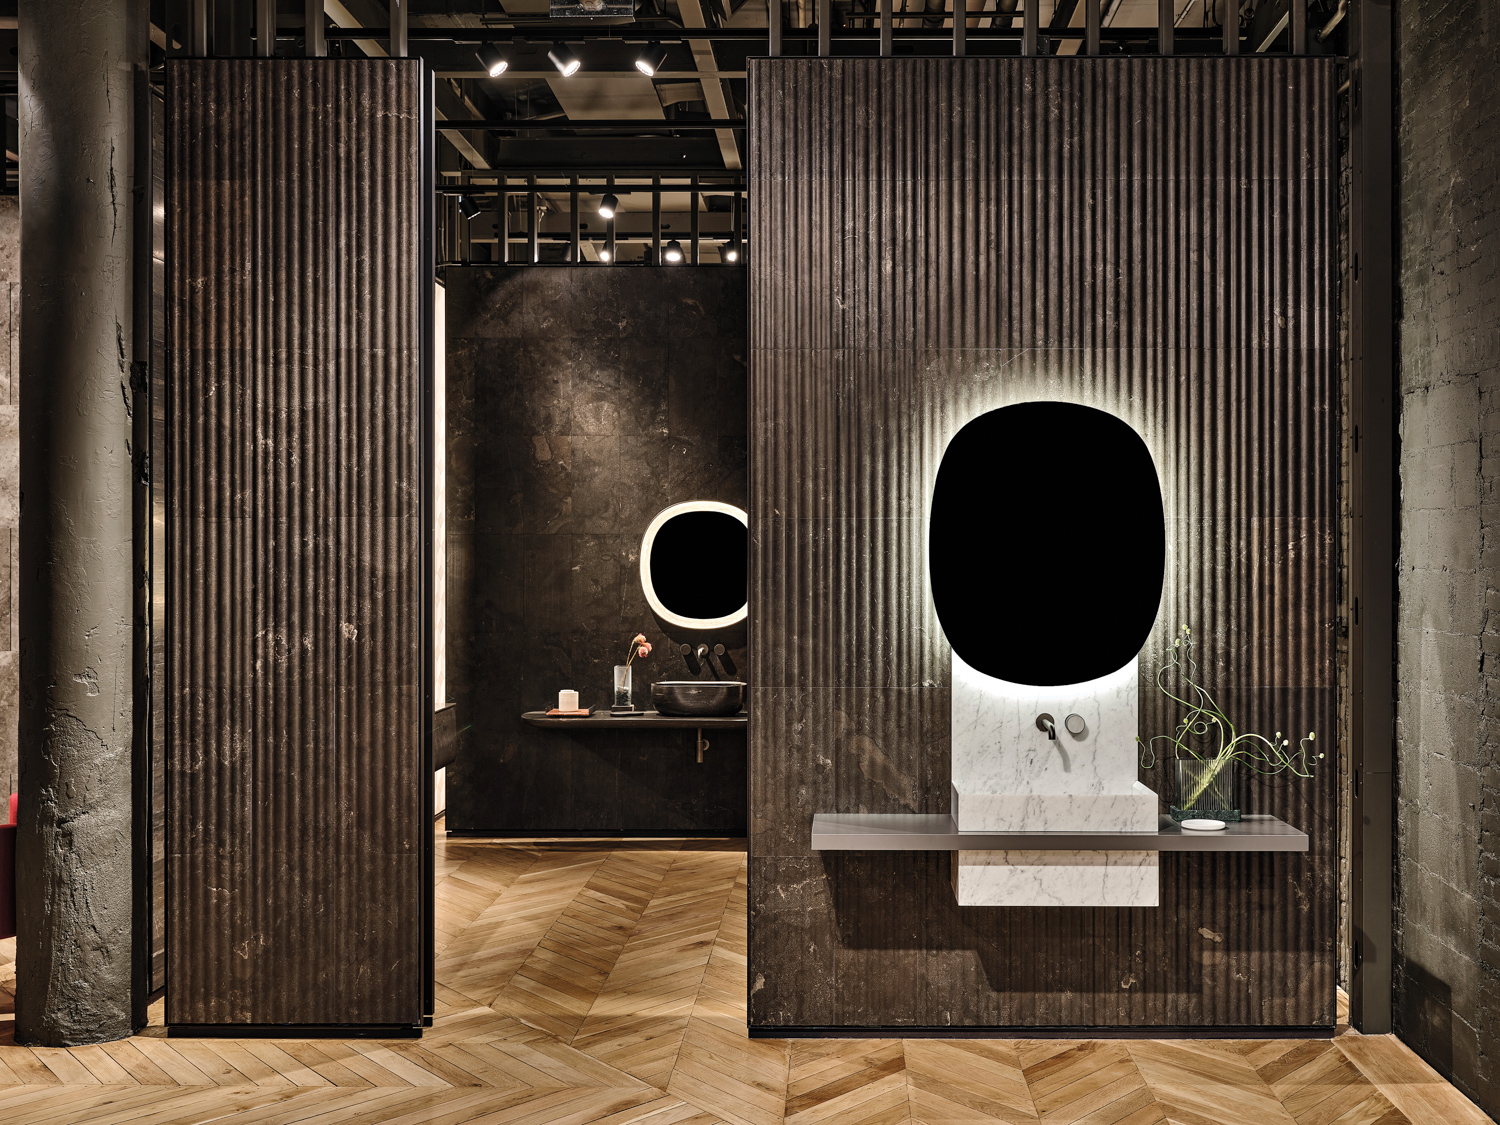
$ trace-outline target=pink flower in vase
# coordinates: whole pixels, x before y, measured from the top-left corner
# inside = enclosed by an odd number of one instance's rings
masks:
[[[651,644],[647,641],[644,634],[639,633],[631,640],[625,667],[629,667],[637,656],[644,658],[649,656],[652,648]]]

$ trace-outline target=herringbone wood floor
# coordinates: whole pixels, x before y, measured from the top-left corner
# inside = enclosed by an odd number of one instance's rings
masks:
[[[438,838],[438,1017],[421,1042],[168,1040],[159,1026],[127,1041],[73,1049],[29,1049],[13,1044],[14,941],[0,943],[0,1117],[6,1125],[162,1125],[217,1121],[327,1125],[564,1125],[568,1123],[734,1125],[969,1125],[1051,1123],[1062,1125],[1459,1125],[1489,1121],[1394,1039],[1344,1034],[1331,1041],[750,1040],[745,1033],[746,859],[741,841],[475,842]]]

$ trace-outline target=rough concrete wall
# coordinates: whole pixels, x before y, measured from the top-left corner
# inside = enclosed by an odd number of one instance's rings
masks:
[[[1492,1115],[1500,1110],[1496,1063],[1500,1055],[1500,949],[1495,928],[1500,909],[1500,589],[1497,585],[1500,509],[1500,231],[1500,123],[1493,94],[1492,45],[1500,33],[1500,16],[1490,0],[1399,0],[1398,16],[1398,323],[1401,413],[1398,668],[1395,1015],[1397,1033]]]
[[[19,514],[18,441],[20,246],[19,196],[0,196],[0,799],[16,790],[18,770],[17,749],[17,710],[18,706],[15,554]]]

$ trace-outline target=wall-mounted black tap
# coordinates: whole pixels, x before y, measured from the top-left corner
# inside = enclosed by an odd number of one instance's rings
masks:
[[[711,648],[705,643],[700,643],[695,649],[692,645],[684,643],[680,646],[679,650],[693,675],[698,676],[706,666],[713,679],[724,679],[711,657],[718,656],[721,662],[732,668],[732,662],[728,657],[724,644],[716,644]]]

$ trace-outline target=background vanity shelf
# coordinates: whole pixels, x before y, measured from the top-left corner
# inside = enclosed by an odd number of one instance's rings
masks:
[[[951,814],[848,814],[820,813],[814,815],[811,846],[814,851],[857,850],[902,851],[1164,851],[1308,852],[1309,836],[1274,816],[1254,814],[1213,833],[1185,830],[1168,816],[1161,816],[1157,833],[1017,832],[958,831]]]
[[[729,729],[746,727],[748,720],[747,713],[724,716],[667,716],[654,711],[627,717],[612,716],[608,711],[598,712],[588,717],[550,717],[543,711],[524,712],[521,718],[529,724],[541,727],[562,727],[584,729]]]

